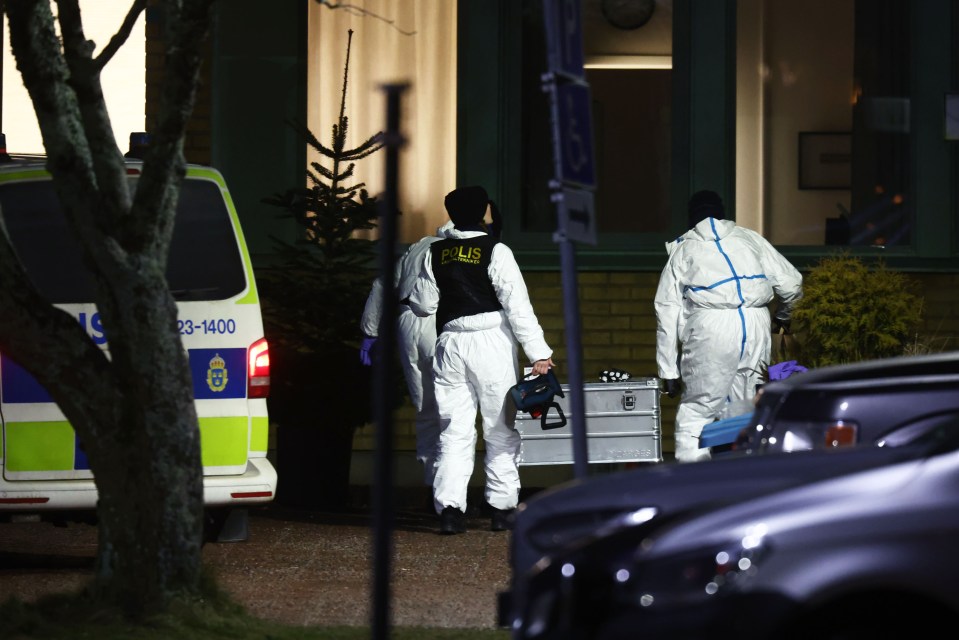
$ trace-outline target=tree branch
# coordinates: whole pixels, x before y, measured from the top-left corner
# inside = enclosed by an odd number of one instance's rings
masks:
[[[134,199],[132,226],[144,233],[143,239],[154,243],[155,247],[168,247],[172,228],[175,204],[186,163],[183,153],[183,141],[187,125],[195,103],[199,78],[212,16],[213,0],[182,0],[165,2],[167,25],[165,49],[167,54],[165,59],[158,114],[150,146],[145,159],[142,178],[139,183]],[[160,215],[165,211],[172,213],[166,216]]]
[[[414,35],[417,31],[408,31],[401,29],[395,25],[395,21],[391,20],[362,8],[348,3],[338,2],[331,2],[331,0],[315,0],[321,5],[329,7],[331,9],[343,9],[345,12],[363,17],[371,17],[382,21],[388,24],[401,33],[408,36]]]
[[[92,166],[97,178],[96,182],[100,203],[96,208],[99,212],[97,218],[100,229],[105,235],[120,235],[123,229],[122,222],[128,212],[131,202],[122,159],[114,134],[100,80],[101,65],[94,61],[92,55],[96,44],[85,36],[78,0],[57,0],[59,10],[58,18],[63,39],[63,54],[70,72],[67,82],[75,94]]]
[[[147,0],[134,0],[120,28],[96,58],[95,62],[99,70],[103,68],[127,40],[139,16],[145,9]]]

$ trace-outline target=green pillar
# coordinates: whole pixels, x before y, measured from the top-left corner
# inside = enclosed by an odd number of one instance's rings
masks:
[[[261,203],[260,199],[305,182],[306,154],[303,139],[289,126],[288,121],[306,124],[306,60],[307,4],[298,0],[274,0],[267,11],[259,0],[232,0],[227,3],[216,3],[212,61],[212,162],[225,176],[236,204],[255,266],[263,266],[273,252],[270,234],[292,240],[298,226],[290,221],[285,229],[275,218],[278,209]]]
[[[690,195],[700,189],[716,190],[728,205],[729,215],[733,217],[732,205],[735,201],[735,145],[736,61],[735,0],[676,0],[673,5],[673,109],[674,117],[673,140],[673,180],[672,191],[673,213],[677,229],[685,229],[686,203]]]

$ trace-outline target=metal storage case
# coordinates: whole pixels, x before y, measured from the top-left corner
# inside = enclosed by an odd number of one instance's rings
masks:
[[[624,382],[584,384],[584,410],[586,426],[588,463],[610,463],[639,461],[652,462],[662,461],[659,391],[659,378],[635,378]],[[565,398],[555,397],[567,418],[567,424],[562,427],[543,430],[540,418],[532,418],[527,412],[517,412],[515,425],[522,438],[519,464],[523,466],[569,464],[574,462],[572,425],[573,419],[569,406],[569,385],[562,385]],[[546,420],[550,424],[558,422],[559,418],[555,410],[551,408]]]

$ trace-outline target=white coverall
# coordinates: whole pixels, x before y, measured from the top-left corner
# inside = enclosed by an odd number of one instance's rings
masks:
[[[410,397],[416,411],[414,420],[416,433],[416,459],[423,464],[425,486],[432,486],[440,426],[433,386],[433,358],[436,342],[435,320],[432,316],[420,317],[413,312],[408,303],[401,302],[409,297],[418,278],[424,259],[432,243],[446,237],[454,224],[449,220],[438,229],[435,236],[426,236],[410,246],[397,262],[394,274],[394,290],[399,301],[397,340],[401,363]],[[361,331],[369,337],[377,337],[382,313],[382,280],[377,278],[367,299],[361,319]]]
[[[524,279],[512,252],[506,245],[498,242],[493,249],[487,272],[502,310],[454,318],[439,330],[434,363],[435,390],[442,428],[434,487],[434,504],[438,514],[448,505],[466,512],[468,483],[473,473],[476,441],[476,411],[480,410],[486,451],[484,465],[486,481],[484,495],[487,502],[496,509],[507,510],[517,507],[520,487],[518,466],[521,438],[515,427],[515,408],[507,400],[509,389],[517,383],[517,339],[530,362],[550,358],[552,354],[530,302]],[[410,299],[413,310],[420,315],[433,315],[438,310],[440,294],[433,272],[431,256],[426,254],[422,275]],[[465,238],[483,235],[483,231],[461,231],[454,228],[450,233],[451,238]]]
[[[660,278],[654,302],[657,319],[657,365],[659,377],[664,380],[681,378],[685,386],[676,415],[675,436],[675,458],[682,463],[710,458],[709,448],[700,448],[699,440],[703,427],[717,418],[727,402],[752,399],[769,363],[771,347],[771,323],[768,305],[777,295],[781,302],[776,318],[788,319],[792,306],[802,295],[802,275],[760,234],[727,220],[707,218],[666,246],[669,256]]]

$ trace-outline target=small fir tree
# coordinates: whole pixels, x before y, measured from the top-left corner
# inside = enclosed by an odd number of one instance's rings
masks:
[[[370,285],[369,267],[375,254],[376,241],[355,237],[356,232],[377,227],[378,205],[376,197],[368,194],[365,183],[355,181],[355,162],[373,154],[383,147],[382,132],[378,132],[353,149],[346,149],[348,125],[346,110],[350,48],[353,31],[349,30],[338,122],[332,125],[331,146],[324,146],[308,128],[298,127],[307,144],[329,162],[329,168],[319,161],[311,162],[306,174],[309,186],[292,188],[262,201],[285,210],[280,219],[293,219],[304,231],[295,243],[285,242],[273,236],[283,268],[268,275],[265,287],[272,302],[267,323],[274,329],[274,340],[295,343],[278,345],[300,351],[325,352],[332,346],[356,346],[358,320]]]
[[[354,430],[372,420],[370,396],[372,384],[370,368],[362,366],[359,356],[359,322],[373,278],[371,267],[377,243],[354,234],[377,227],[378,202],[354,176],[356,162],[370,156],[383,147],[383,132],[372,135],[356,148],[346,149],[348,123],[345,109],[352,29],[349,34],[338,120],[333,126],[330,147],[325,146],[306,127],[297,127],[307,144],[322,156],[306,170],[307,186],[295,187],[262,200],[283,210],[278,219],[293,219],[301,229],[300,239],[291,243],[276,238],[278,265],[258,276],[262,293],[265,328],[270,345],[272,387],[269,402],[270,419],[278,424],[277,441],[279,483],[277,501],[329,509],[349,507],[349,474]],[[400,384],[391,396],[394,406],[403,398]]]

